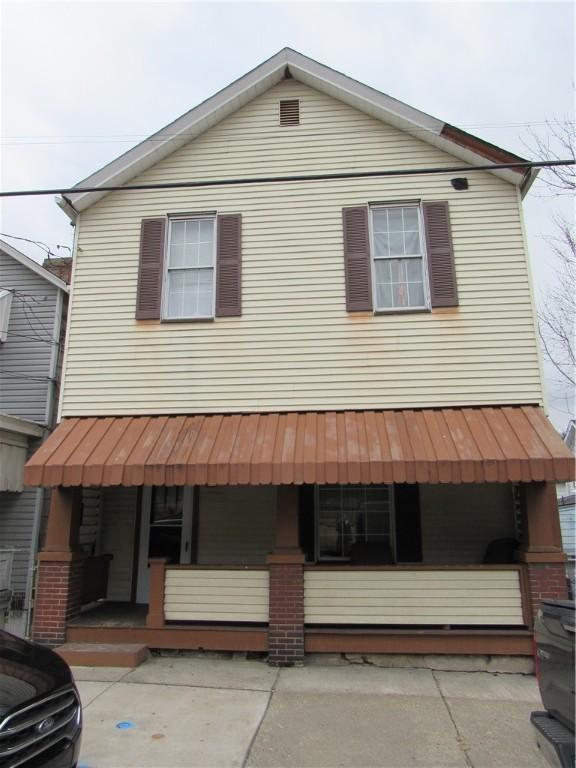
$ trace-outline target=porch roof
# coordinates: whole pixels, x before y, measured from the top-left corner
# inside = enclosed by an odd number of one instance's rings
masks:
[[[566,481],[574,476],[574,458],[539,407],[534,406],[331,412],[81,418],[66,418],[26,464],[25,484],[49,486],[299,484],[307,483],[330,484],[408,482],[434,483]]]

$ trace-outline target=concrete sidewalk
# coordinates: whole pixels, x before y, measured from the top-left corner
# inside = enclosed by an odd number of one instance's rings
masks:
[[[277,670],[257,661],[198,658],[155,658],[133,671],[123,669],[75,668],[74,672],[84,706],[84,731],[80,768],[208,768],[220,766],[277,767],[403,768],[408,766],[482,768],[548,768],[534,745],[529,719],[530,712],[542,706],[534,677],[510,674],[435,672],[423,669],[390,669],[356,665],[307,667]]]

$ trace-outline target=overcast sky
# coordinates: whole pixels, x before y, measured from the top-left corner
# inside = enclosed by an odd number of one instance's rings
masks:
[[[567,2],[358,2],[354,3],[136,2],[19,2],[1,2],[1,182],[4,190],[72,185],[287,45],[417,108],[519,154],[531,156],[532,133],[547,137],[546,120],[574,119],[574,4]],[[4,202],[0,211],[0,232],[46,242],[51,248],[72,243],[72,228],[52,198],[24,198]],[[572,201],[550,197],[538,181],[524,204],[537,296],[554,274],[548,238],[554,232],[551,218],[558,211],[573,217]],[[567,418],[566,391],[549,381],[549,398],[554,422],[561,427]],[[43,260],[40,248],[6,237],[11,244],[38,260]]]

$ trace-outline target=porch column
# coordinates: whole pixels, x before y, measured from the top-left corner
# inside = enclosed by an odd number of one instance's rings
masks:
[[[568,595],[565,567],[566,556],[563,550],[555,484],[540,482],[523,485],[522,540],[517,555],[518,560],[525,563],[528,577],[528,590],[532,606],[532,613],[534,618],[542,599],[548,598],[557,599],[566,599]]]
[[[82,488],[52,488],[50,507],[44,545],[38,556],[38,567],[34,605],[32,636],[37,642],[52,646],[62,644],[66,637],[66,628],[68,620],[79,613],[81,604],[82,570],[85,555],[81,551],[79,543],[79,534],[82,510]]]
[[[269,574],[270,581],[269,590],[268,663],[275,666],[290,666],[304,659],[304,557],[299,546],[298,501],[299,489],[295,486],[278,486],[278,492],[275,547],[273,553],[268,556]]]

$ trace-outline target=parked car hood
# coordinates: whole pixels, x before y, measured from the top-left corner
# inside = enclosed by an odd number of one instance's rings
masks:
[[[54,652],[46,648],[23,640],[0,630],[0,719],[11,710],[37,698],[50,694],[67,685],[72,684],[72,677],[67,664]]]

